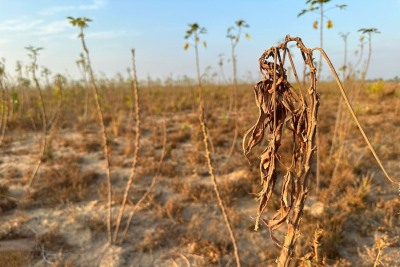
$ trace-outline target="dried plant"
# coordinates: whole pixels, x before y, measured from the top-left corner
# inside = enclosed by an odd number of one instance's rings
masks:
[[[156,182],[160,175],[160,172],[165,155],[167,142],[167,129],[165,119],[163,122],[163,143],[161,155],[156,172],[153,177],[151,183],[146,192],[139,200],[132,209],[130,213],[123,232],[121,239],[121,243],[123,242],[127,234],[130,224],[132,220],[133,216],[140,206],[152,191],[156,183]]]
[[[301,258],[300,259],[302,263],[300,266],[310,266],[321,267],[325,265],[326,259],[325,257],[321,257],[321,240],[323,236],[324,232],[317,224],[317,227],[314,233],[313,240],[311,247],[311,251]]]
[[[113,242],[117,242],[118,233],[120,225],[123,215],[125,207],[128,197],[129,191],[133,182],[134,177],[135,177],[137,161],[138,161],[138,153],[140,142],[140,114],[139,103],[138,84],[136,71],[135,58],[135,50],[133,49],[131,50],[132,58],[132,65],[133,67],[132,72],[133,88],[133,92],[135,104],[135,116],[136,126],[135,124],[136,135],[134,147],[135,147],[132,166],[130,176],[126,185],[124,194],[123,199],[119,211],[117,219],[116,224],[113,240]]]
[[[42,140],[40,156],[37,164],[32,174],[28,183],[28,187],[31,187],[43,161],[44,156],[46,149],[47,144],[48,122],[42,91],[41,87],[36,75],[36,72],[38,68],[37,61],[38,52],[44,48],[38,47],[29,46],[25,48],[30,52],[28,54],[32,61],[29,67],[29,71],[31,72],[34,83],[37,90],[38,90],[39,96],[40,109],[41,113],[43,129],[43,140]]]
[[[5,66],[4,62],[0,62],[0,87],[2,94],[2,100],[0,104],[1,117],[0,118],[0,131],[1,129],[0,136],[0,146],[2,145],[4,138],[7,126],[9,114],[9,107],[8,102],[6,97],[7,93],[7,91],[6,86],[4,81],[5,77]]]
[[[288,266],[293,255],[293,249],[300,232],[299,228],[307,195],[309,191],[309,178],[312,162],[312,156],[317,148],[315,144],[317,125],[317,116],[319,101],[319,97],[317,92],[316,69],[313,62],[313,51],[319,51],[330,67],[334,75],[345,102],[367,144],[385,175],[393,183],[399,184],[388,175],[357,119],[336,72],[325,52],[320,48],[309,49],[305,47],[301,39],[297,37],[286,36],[284,42],[265,51],[260,58],[260,70],[263,77],[254,87],[256,103],[259,109],[259,117],[256,124],[248,130],[243,139],[243,153],[247,156],[254,147],[260,144],[267,132],[269,136],[269,143],[260,156],[260,169],[262,189],[258,195],[259,205],[255,225],[257,231],[261,220],[269,229],[271,238],[281,249],[281,254],[277,260],[278,266]],[[296,69],[293,62],[291,53],[288,48],[288,42],[295,42],[309,71],[309,84],[307,88],[303,88],[298,78]],[[282,166],[285,171],[282,178],[282,186],[280,198],[280,207],[276,214],[270,219],[264,219],[262,216],[272,195],[280,173],[278,165]],[[286,132],[291,139],[292,156],[290,162],[285,162],[279,151]],[[288,82],[284,64],[288,57],[297,82],[296,88]],[[280,227],[285,221],[288,226],[284,241],[279,241],[274,235],[274,231]]]
[[[111,191],[111,186],[110,163],[107,138],[107,133],[105,128],[104,119],[102,108],[100,103],[100,99],[92,67],[88,48],[87,48],[84,36],[84,29],[88,27],[88,22],[92,21],[91,19],[84,17],[72,18],[74,17],[67,17],[72,26],[78,27],[81,30],[78,36],[81,40],[82,47],[84,51],[85,55],[86,68],[85,71],[87,71],[95,99],[95,101],[102,131],[102,144],[105,157],[107,182],[107,199],[108,203],[107,212],[107,231],[109,243],[112,243],[111,222],[111,198],[112,200]]]
[[[79,58],[76,62],[76,64],[82,76],[82,78],[84,82],[86,94],[85,100],[84,115],[85,129],[86,129],[88,122],[88,116],[89,96],[89,92],[88,88],[89,88],[88,84],[87,73],[87,68],[85,58],[83,54],[84,53],[81,53]]]
[[[203,136],[203,140],[209,173],[211,177],[212,182],[215,194],[217,198],[219,207],[220,207],[224,220],[226,226],[232,242],[234,249],[234,253],[237,267],[241,267],[240,261],[239,250],[238,252],[237,242],[232,229],[231,223],[227,214],[226,209],[221,197],[219,188],[214,172],[214,170],[211,159],[210,146],[210,139],[204,113],[203,90],[201,81],[200,70],[199,58],[198,51],[198,44],[200,41],[199,34],[203,34],[206,33],[206,29],[204,27],[200,27],[197,23],[189,24],[189,28],[186,32],[185,39],[193,39],[195,50],[196,62],[199,97],[199,120],[201,127]],[[186,43],[184,47],[185,49],[189,49],[189,43]],[[203,44],[206,48],[206,43],[204,40]]]
[[[264,222],[270,230],[271,237],[282,249],[278,262],[278,266],[287,266],[293,253],[293,246],[299,234],[300,220],[309,188],[309,174],[311,166],[311,158],[315,151],[315,137],[317,122],[317,114],[319,101],[316,89],[316,69],[313,63],[312,51],[304,46],[300,38],[287,36],[284,43],[266,50],[260,58],[260,70],[264,78],[257,83],[254,89],[257,104],[260,113],[257,123],[249,130],[243,140],[243,148],[246,156],[253,147],[261,143],[267,130],[270,134],[270,140],[268,145],[261,156],[260,166],[262,189],[258,196],[260,202],[255,225],[255,231],[259,228],[260,220]],[[270,220],[266,220],[261,217],[271,197],[278,178],[278,163],[282,161],[279,153],[285,126],[292,136],[292,159],[289,167],[285,166],[286,170],[282,183],[281,204],[279,211]],[[287,81],[286,71],[284,67],[284,61],[287,55],[297,78],[297,74],[287,44],[291,41],[295,41],[310,72],[310,82],[305,98],[303,95],[301,85],[298,79],[297,80],[300,91],[296,91],[294,87]],[[282,225],[287,220],[288,226],[285,242],[281,243],[272,233]],[[247,136],[251,131],[251,135],[246,145]]]
[[[384,236],[375,242],[376,248],[378,251],[378,252],[375,259],[373,267],[379,266],[381,264],[381,260],[383,256],[383,250],[388,247],[396,243],[397,243],[398,239],[399,239],[398,237],[391,239],[390,239],[386,236]]]

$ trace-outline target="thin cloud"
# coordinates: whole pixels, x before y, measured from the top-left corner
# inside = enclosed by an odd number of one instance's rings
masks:
[[[65,20],[58,20],[60,21],[56,21],[49,23],[48,23],[37,28],[37,31],[32,32],[32,35],[38,35],[42,36],[51,35],[62,33],[66,31],[68,29],[73,27]]]
[[[82,4],[74,6],[75,5],[55,6],[47,8],[44,9],[39,12],[39,15],[49,16],[73,10],[94,10],[99,9],[105,6],[106,6],[107,2],[106,0],[94,0],[89,4]]]
[[[106,1],[104,0],[94,0],[91,4],[85,5],[80,5],[79,4],[78,9],[85,10],[93,10],[101,8],[105,6],[106,5]]]
[[[25,17],[21,18],[3,21],[0,24],[0,32],[26,32],[31,30],[42,24],[45,21],[41,19],[32,20]]]
[[[55,37],[59,35],[68,31],[68,29],[72,29],[72,27],[67,20],[59,20],[48,22],[42,19],[33,19],[26,17],[23,17],[4,21],[0,21],[0,33],[2,32],[6,34],[21,35],[29,36],[48,37]]]
[[[91,32],[84,35],[88,38],[86,39],[110,39],[117,38],[121,36],[127,35],[127,32],[125,31],[100,31],[96,32]],[[76,36],[73,37],[76,38]]]
[[[74,6],[54,6],[49,8],[43,9],[43,10],[39,12],[39,15],[49,16],[51,15],[55,15],[55,14],[64,12],[69,11],[74,9]]]

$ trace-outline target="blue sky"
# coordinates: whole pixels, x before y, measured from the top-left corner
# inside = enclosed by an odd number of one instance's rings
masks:
[[[258,59],[264,50],[274,45],[287,34],[300,37],[309,48],[319,46],[319,31],[312,29],[312,22],[318,18],[317,14],[309,13],[297,19],[297,14],[306,6],[304,0],[253,0],[131,0],[12,0],[0,0],[2,10],[0,20],[0,56],[6,59],[8,71],[14,73],[16,60],[28,62],[25,46],[45,47],[40,53],[39,64],[47,67],[54,73],[68,74],[75,78],[80,77],[75,63],[81,51],[80,43],[77,38],[78,30],[71,27],[68,23],[66,16],[85,16],[94,20],[86,31],[87,41],[96,74],[112,77],[118,72],[126,75],[126,68],[130,66],[130,48],[136,48],[138,77],[144,80],[147,76],[164,79],[169,76],[175,77],[186,75],[195,78],[194,50],[183,51],[184,36],[188,23],[196,22],[207,28],[208,32],[204,37],[209,47],[200,49],[201,65],[202,71],[209,65],[213,72],[219,72],[218,55],[224,53],[226,60],[230,54],[230,43],[226,36],[226,29],[239,19],[244,19],[251,27],[246,31],[252,35],[249,41],[242,39],[237,48],[239,77],[245,79],[251,76],[253,80],[258,78]],[[355,60],[354,53],[357,49],[359,36],[358,29],[374,27],[380,30],[381,34],[374,35],[372,40],[373,50],[370,69],[367,78],[392,78],[400,75],[400,29],[400,0],[387,0],[383,1],[361,0],[345,1],[333,0],[327,7],[337,4],[348,4],[347,10],[333,9],[326,14],[334,23],[334,28],[325,31],[325,42],[324,49],[331,58],[335,66],[340,67],[343,62],[344,44],[338,33],[350,33],[348,40],[349,61]],[[224,71],[228,77],[232,71],[231,67],[226,62]],[[328,76],[326,67],[323,76]]]

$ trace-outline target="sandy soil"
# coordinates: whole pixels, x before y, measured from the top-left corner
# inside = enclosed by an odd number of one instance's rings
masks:
[[[124,242],[112,245],[107,242],[105,169],[99,131],[94,122],[87,132],[79,128],[61,128],[52,137],[51,147],[32,188],[27,188],[26,184],[39,156],[40,133],[15,131],[8,132],[0,154],[1,209],[0,234],[0,266],[235,266],[232,246],[215,198],[203,151],[196,111],[185,111],[180,113],[170,113],[162,117],[144,113],[139,162],[122,226],[135,204],[147,191],[158,169],[160,170],[153,189],[134,215]],[[314,184],[305,210],[301,237],[295,251],[299,257],[309,252],[311,238],[318,223],[325,231],[323,245],[327,266],[372,266],[376,256],[375,242],[384,238],[389,245],[383,251],[381,266],[400,266],[400,244],[398,240],[400,229],[400,202],[397,188],[388,184],[355,129],[350,128],[342,162],[333,189],[328,187],[333,169],[331,162],[321,162],[323,178],[320,193],[316,194]],[[257,232],[253,231],[257,205],[255,194],[260,190],[256,155],[251,158],[255,166],[250,167],[241,153],[239,138],[234,155],[228,161],[226,157],[233,135],[230,119],[216,112],[208,116],[211,137],[213,144],[213,163],[238,243],[243,266],[273,266],[279,250],[270,239],[268,231],[264,226]],[[379,107],[368,105],[365,99],[359,106],[359,115],[390,174],[399,178],[400,122],[387,102],[389,98],[377,100]],[[122,198],[123,190],[130,174],[132,161],[132,132],[111,133],[111,175],[113,190],[112,215],[114,224]],[[321,107],[323,134],[332,131],[336,109],[329,106],[330,100],[326,100],[327,107]],[[256,113],[241,111],[241,135],[256,120]],[[162,120],[167,122],[167,145],[163,162],[159,165],[162,152]],[[329,151],[329,134],[325,134],[321,150],[325,159]],[[279,206],[278,200],[274,200],[270,208],[271,212]],[[281,239],[285,231],[284,225],[276,235]]]

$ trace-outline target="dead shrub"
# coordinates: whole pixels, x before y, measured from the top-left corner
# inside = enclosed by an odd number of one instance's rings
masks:
[[[160,225],[153,229],[149,229],[145,230],[144,234],[141,240],[136,244],[135,248],[140,251],[143,252],[153,251],[153,250],[168,246],[170,243],[174,238],[170,238],[174,236],[174,228],[169,225]]]
[[[69,249],[73,248],[72,246],[68,244],[68,243],[64,237],[60,232],[58,229],[52,229],[43,234],[36,237],[36,241],[39,245],[43,246],[45,250],[49,250],[56,251]]]
[[[232,245],[229,241],[224,238],[220,240],[212,240],[203,238],[198,234],[194,233],[190,233],[185,235],[181,239],[181,244],[186,245],[189,249],[189,253],[198,255],[203,256],[206,260],[207,265],[220,263],[220,261],[224,256],[229,254],[233,249]]]
[[[107,228],[107,226],[105,220],[100,216],[96,214],[94,215],[89,217],[84,220],[84,224],[94,233],[102,233],[106,232]]]
[[[62,168],[53,167],[42,173],[40,180],[41,182],[37,184],[35,190],[27,194],[27,201],[23,204],[23,207],[29,207],[39,205],[53,206],[70,202],[80,202],[92,194],[88,194],[94,191],[94,184],[98,181],[99,175],[96,171],[90,170],[82,172],[78,164],[74,162],[67,162],[66,165],[61,167]]]

